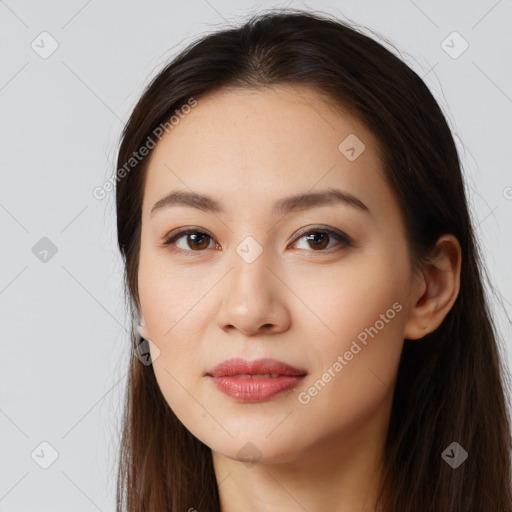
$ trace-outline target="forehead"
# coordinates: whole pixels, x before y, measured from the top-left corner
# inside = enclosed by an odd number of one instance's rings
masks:
[[[234,88],[214,92],[197,99],[197,105],[186,114],[182,113],[178,122],[158,143],[151,156],[147,171],[144,202],[146,211],[166,193],[177,188],[229,199],[231,204],[246,203],[262,206],[287,194],[303,192],[317,188],[337,187],[345,189],[354,195],[366,197],[369,202],[387,195],[391,201],[391,192],[387,186],[382,165],[377,150],[378,141],[362,122],[328,97],[313,88],[283,85],[258,90]]]

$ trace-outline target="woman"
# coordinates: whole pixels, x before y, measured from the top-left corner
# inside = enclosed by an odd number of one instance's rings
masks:
[[[243,26],[207,35],[181,52],[148,86],[125,127],[118,156],[116,195],[118,242],[125,263],[127,289],[134,318],[141,324],[134,328],[118,483],[118,511],[234,511],[309,510],[416,512],[511,511],[510,429],[502,369],[493,326],[483,291],[480,258],[475,244],[456,147],[443,114],[422,79],[387,49],[347,24],[326,16],[288,9],[256,15]]]

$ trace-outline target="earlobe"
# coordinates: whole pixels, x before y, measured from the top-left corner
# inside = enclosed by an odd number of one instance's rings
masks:
[[[419,339],[438,328],[451,309],[459,293],[460,286],[461,248],[459,242],[453,235],[444,235],[439,238],[428,265],[423,269],[423,278],[420,283],[416,297],[416,303],[412,305],[403,336],[407,339]]]
[[[141,315],[139,324],[137,326],[138,331],[140,336],[144,339],[148,339],[149,338],[149,334],[147,328],[145,324],[144,318]]]

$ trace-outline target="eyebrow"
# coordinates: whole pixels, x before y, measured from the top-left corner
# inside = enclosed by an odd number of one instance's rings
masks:
[[[353,195],[339,189],[331,188],[323,191],[302,193],[286,197],[279,200],[274,203],[272,211],[273,215],[284,215],[293,211],[300,211],[322,206],[337,204],[344,204],[364,212],[370,213],[369,209],[363,202]],[[219,213],[224,213],[222,206],[218,201],[207,195],[202,195],[194,192],[177,190],[170,193],[155,203],[151,210],[150,216],[161,210],[175,206],[184,206],[196,208],[206,212]]]

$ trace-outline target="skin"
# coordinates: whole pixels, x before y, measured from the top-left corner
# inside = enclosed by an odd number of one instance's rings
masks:
[[[190,432],[212,449],[222,511],[372,511],[381,474],[379,463],[388,426],[394,386],[404,338],[418,339],[439,326],[459,292],[460,245],[450,234],[441,237],[433,264],[416,275],[411,270],[404,224],[396,198],[386,182],[374,135],[355,117],[336,109],[314,89],[286,85],[258,90],[231,89],[207,95],[160,141],[151,156],[144,190],[139,277],[139,293],[143,323],[140,334],[151,341],[154,372],[167,403]],[[231,356],[251,360],[269,356],[309,371],[298,388],[261,403],[242,403],[219,392],[204,374]],[[274,201],[292,194],[324,190],[334,186],[359,198],[369,209],[369,213],[341,203],[320,206],[276,216],[271,212]],[[298,400],[350,347],[359,334],[376,323],[396,302],[403,307],[347,363],[306,405]],[[174,189],[208,194],[221,203],[225,213],[210,213],[188,206],[171,206],[150,215],[153,205]],[[320,250],[305,238],[320,227],[342,230],[353,242],[350,246],[329,237]],[[169,247],[163,243],[167,235],[185,227],[199,228],[210,235],[198,251],[186,234]],[[350,134],[355,134],[365,145],[364,151],[352,162],[337,147]],[[249,264],[235,250],[247,236],[252,236],[263,250],[260,256]],[[246,463],[243,452],[253,455],[256,464]],[[299,229],[310,226],[311,230],[297,236]]]

